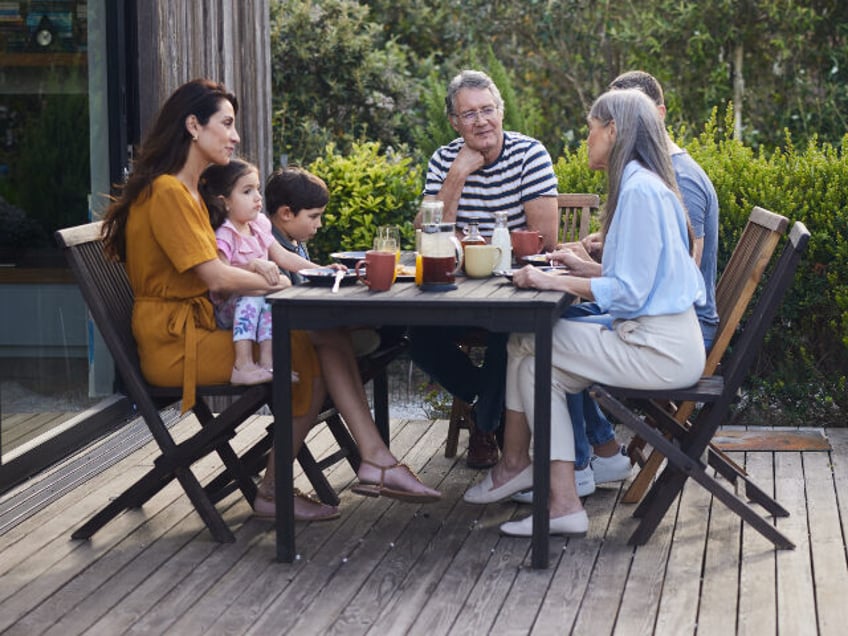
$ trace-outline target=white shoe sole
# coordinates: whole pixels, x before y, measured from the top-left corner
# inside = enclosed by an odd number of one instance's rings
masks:
[[[577,537],[585,536],[588,531],[588,517],[585,510],[581,511],[549,520],[549,534]],[[506,522],[500,526],[501,533],[507,536],[522,537],[531,537],[533,529],[533,519],[532,515],[518,521]]]

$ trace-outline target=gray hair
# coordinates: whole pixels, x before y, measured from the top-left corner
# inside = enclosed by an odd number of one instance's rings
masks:
[[[455,111],[455,102],[458,92],[463,89],[472,89],[489,90],[493,97],[498,110],[503,111],[504,103],[499,90],[492,79],[488,75],[483,72],[474,70],[464,70],[452,79],[448,87],[445,99],[446,114],[450,117],[458,114]]]
[[[645,93],[637,89],[617,89],[605,93],[596,100],[589,113],[589,119],[595,119],[605,126],[614,122],[616,129],[616,137],[611,149],[607,167],[609,191],[603,221],[603,233],[606,233],[614,216],[619,196],[623,171],[628,162],[635,160],[658,176],[677,196],[682,201],[677,185],[667,143],[667,136],[655,104]],[[692,236],[690,232],[690,251],[692,246]]]

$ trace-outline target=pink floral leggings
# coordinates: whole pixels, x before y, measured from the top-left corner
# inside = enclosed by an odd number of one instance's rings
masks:
[[[271,308],[263,296],[231,296],[225,301],[216,305],[215,310],[216,321],[219,327],[225,329],[233,328],[233,341],[248,340],[259,342],[271,339],[272,335],[271,324]]]

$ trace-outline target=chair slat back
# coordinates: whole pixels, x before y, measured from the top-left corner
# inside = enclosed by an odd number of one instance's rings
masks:
[[[58,230],[55,237],[63,250],[91,315],[113,358],[126,391],[144,417],[152,433],[162,448],[172,448],[174,443],[163,427],[153,424],[161,421],[158,409],[142,376],[136,345],[132,332],[132,316],[134,295],[123,263],[110,259],[105,253],[101,235],[102,221],[89,224]]]
[[[716,304],[720,322],[705,364],[703,375],[708,376],[715,373],[746,310],[781,237],[785,233],[789,223],[787,218],[758,207],[754,207],[735,247],[721,275],[716,288]],[[693,401],[679,404],[675,416],[676,421],[683,423],[688,419],[696,406]]]
[[[716,288],[716,303],[720,322],[705,368],[705,375],[713,373],[718,365],[744,314],[782,235],[784,235],[789,225],[787,218],[759,207],[754,207],[733,252],[722,273]]]
[[[560,242],[564,243],[578,241],[589,234],[590,220],[591,214],[600,208],[600,198],[598,194],[578,193],[559,193],[557,197],[557,203],[560,214],[561,223]]]
[[[753,361],[758,354],[765,336],[775,317],[787,291],[793,282],[795,272],[809,241],[810,233],[802,222],[795,222],[789,234],[789,238],[773,270],[769,273],[768,278],[756,303],[746,320],[744,328],[734,345],[733,353],[723,366],[722,375],[724,377],[726,393],[734,398],[746,377]]]
[[[134,296],[123,264],[106,257],[100,234],[102,222],[95,223],[57,231],[57,238],[66,251],[66,257],[73,272],[89,310],[111,353],[115,357],[117,349],[121,351],[138,367],[136,346],[131,329],[131,324]]]

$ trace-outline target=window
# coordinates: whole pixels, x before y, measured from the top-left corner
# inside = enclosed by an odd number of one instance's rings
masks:
[[[99,96],[106,94],[105,0],[0,1],[0,298],[0,451],[3,456],[46,433],[112,392],[111,363],[105,380],[98,382],[94,369],[97,358],[83,302],[52,236],[55,229],[86,222],[103,201],[89,194],[105,179],[98,160],[108,152],[108,135]]]

